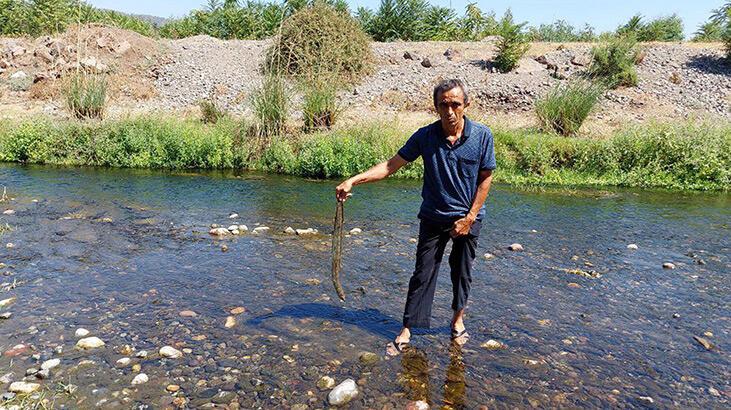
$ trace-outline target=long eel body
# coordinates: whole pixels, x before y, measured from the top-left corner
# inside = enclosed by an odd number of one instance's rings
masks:
[[[340,280],[340,275],[342,256],[343,228],[344,214],[342,201],[337,202],[332,243],[332,281],[336,291],[341,301],[345,301],[345,295]]]

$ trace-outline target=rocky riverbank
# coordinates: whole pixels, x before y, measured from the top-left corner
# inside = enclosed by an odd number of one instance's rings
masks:
[[[150,39],[131,32],[97,26],[70,30],[59,37],[0,39],[0,103],[6,116],[43,111],[62,116],[66,115],[59,91],[63,76],[78,66],[98,72],[108,72],[112,79],[111,116],[152,110],[196,112],[199,100],[213,98],[231,112],[251,115],[249,97],[261,80],[259,68],[269,41],[227,41],[201,36],[177,40]],[[581,74],[590,62],[591,43],[535,43],[514,73],[499,73],[490,66],[495,53],[494,37],[481,42],[372,43],[376,62],[373,73],[340,95],[347,121],[360,121],[392,115],[396,112],[428,113],[430,109],[430,89],[439,78],[462,77],[470,87],[476,111],[499,118],[510,118],[510,125],[525,125],[534,123],[532,109],[534,101],[556,84]],[[590,121],[589,129],[615,128],[628,122],[639,122],[656,119],[671,120],[691,117],[730,118],[731,66],[724,62],[721,44],[675,43],[643,44],[643,58],[638,67],[640,82],[637,87],[608,92]],[[293,119],[298,116],[295,97]]]

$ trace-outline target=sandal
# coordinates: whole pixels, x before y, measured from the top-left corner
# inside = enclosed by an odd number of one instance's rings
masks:
[[[410,342],[402,342],[390,341],[386,346],[386,355],[389,356],[393,357],[397,356],[402,353],[404,349],[408,347],[410,344]],[[391,351],[395,352],[397,353],[391,354],[389,352],[389,348],[393,349]]]
[[[452,329],[451,336],[451,340],[452,342],[456,342],[461,345],[465,344],[469,339],[470,336],[468,332],[467,334],[467,330],[466,328],[461,331],[457,331],[456,329]],[[461,338],[465,339],[463,343],[458,343],[457,340]]]

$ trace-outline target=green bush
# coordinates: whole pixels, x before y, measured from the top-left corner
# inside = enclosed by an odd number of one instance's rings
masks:
[[[616,88],[620,86],[635,86],[638,81],[635,65],[639,55],[639,51],[637,47],[637,43],[633,36],[629,36],[615,37],[600,45],[596,46],[592,49],[592,62],[587,71],[587,75],[591,78],[600,81],[610,88]]]
[[[82,73],[76,73],[70,77],[65,87],[64,92],[67,106],[70,112],[76,117],[81,119],[90,118],[102,118],[106,104],[107,88],[108,87],[106,78],[102,75]]]
[[[279,35],[269,50],[267,65],[268,69],[275,69],[292,76],[309,78],[315,75],[324,75],[344,81],[356,81],[369,70],[372,62],[372,53],[369,39],[355,20],[348,15],[318,2],[314,6],[303,8],[284,21]]]
[[[576,134],[603,94],[603,88],[590,82],[580,81],[574,81],[563,85],[559,85],[553,89],[545,96],[536,101],[536,113],[545,130],[550,132],[554,131],[567,136]]]
[[[94,23],[100,23],[125,29],[136,31],[144,35],[150,36],[155,34],[155,29],[151,24],[138,18],[117,12],[98,9],[79,0],[0,0],[0,35],[25,35],[36,36],[64,31],[70,24],[79,23],[83,24]]]
[[[507,10],[505,16],[501,19],[499,27],[500,38],[496,44],[497,54],[494,61],[494,65],[502,72],[509,72],[516,68],[519,61],[528,50],[530,46],[523,30],[525,23],[514,23],[511,11]]]
[[[331,81],[324,80],[316,80],[305,86],[303,106],[303,117],[306,130],[325,128],[329,129],[335,122],[340,111],[338,106],[337,95],[337,90]]]
[[[657,18],[647,23],[644,22],[642,16],[638,14],[634,16],[624,25],[618,28],[616,32],[618,36],[634,36],[638,41],[645,42],[657,41],[659,42],[682,41],[684,37],[683,30],[683,23],[681,18],[674,14],[670,16]]]
[[[536,28],[534,27],[529,29],[528,37],[533,41],[548,42],[589,42],[596,41],[597,37],[594,31],[594,28],[586,24],[582,30],[577,29],[565,20],[558,20],[551,24],[542,24]]]
[[[313,133],[298,139],[288,136],[276,139],[262,152],[253,152],[251,142],[239,137],[248,126],[226,118],[210,126],[199,121],[165,117],[144,117],[121,120],[91,122],[54,120],[49,118],[35,118],[20,122],[8,120],[0,121],[0,161],[50,164],[148,168],[201,168],[205,169],[256,168],[310,177],[348,177],[392,156],[410,135],[397,123],[379,123],[335,131]],[[526,130],[494,130],[497,163],[496,181],[524,185],[604,185],[728,191],[731,187],[731,124],[686,123],[688,124],[638,125],[604,139],[572,138]],[[423,164],[420,160],[402,169],[396,176],[411,178],[423,177]]]
[[[257,121],[255,125],[258,136],[267,138],[284,133],[289,111],[290,96],[284,76],[274,71],[265,74],[262,85],[253,92],[252,97],[252,103],[255,115]]]

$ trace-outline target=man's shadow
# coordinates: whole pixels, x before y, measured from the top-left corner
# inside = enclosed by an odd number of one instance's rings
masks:
[[[370,308],[366,309],[351,309],[340,306],[322,303],[304,303],[298,304],[286,305],[271,313],[265,314],[249,319],[246,323],[255,326],[267,326],[268,319],[283,318],[292,318],[296,319],[317,318],[328,320],[358,327],[372,334],[391,340],[400,332],[402,325],[400,321],[383,313],[377,309]],[[447,326],[430,329],[413,329],[412,334],[419,335],[450,332]],[[272,326],[273,331],[277,326]]]

